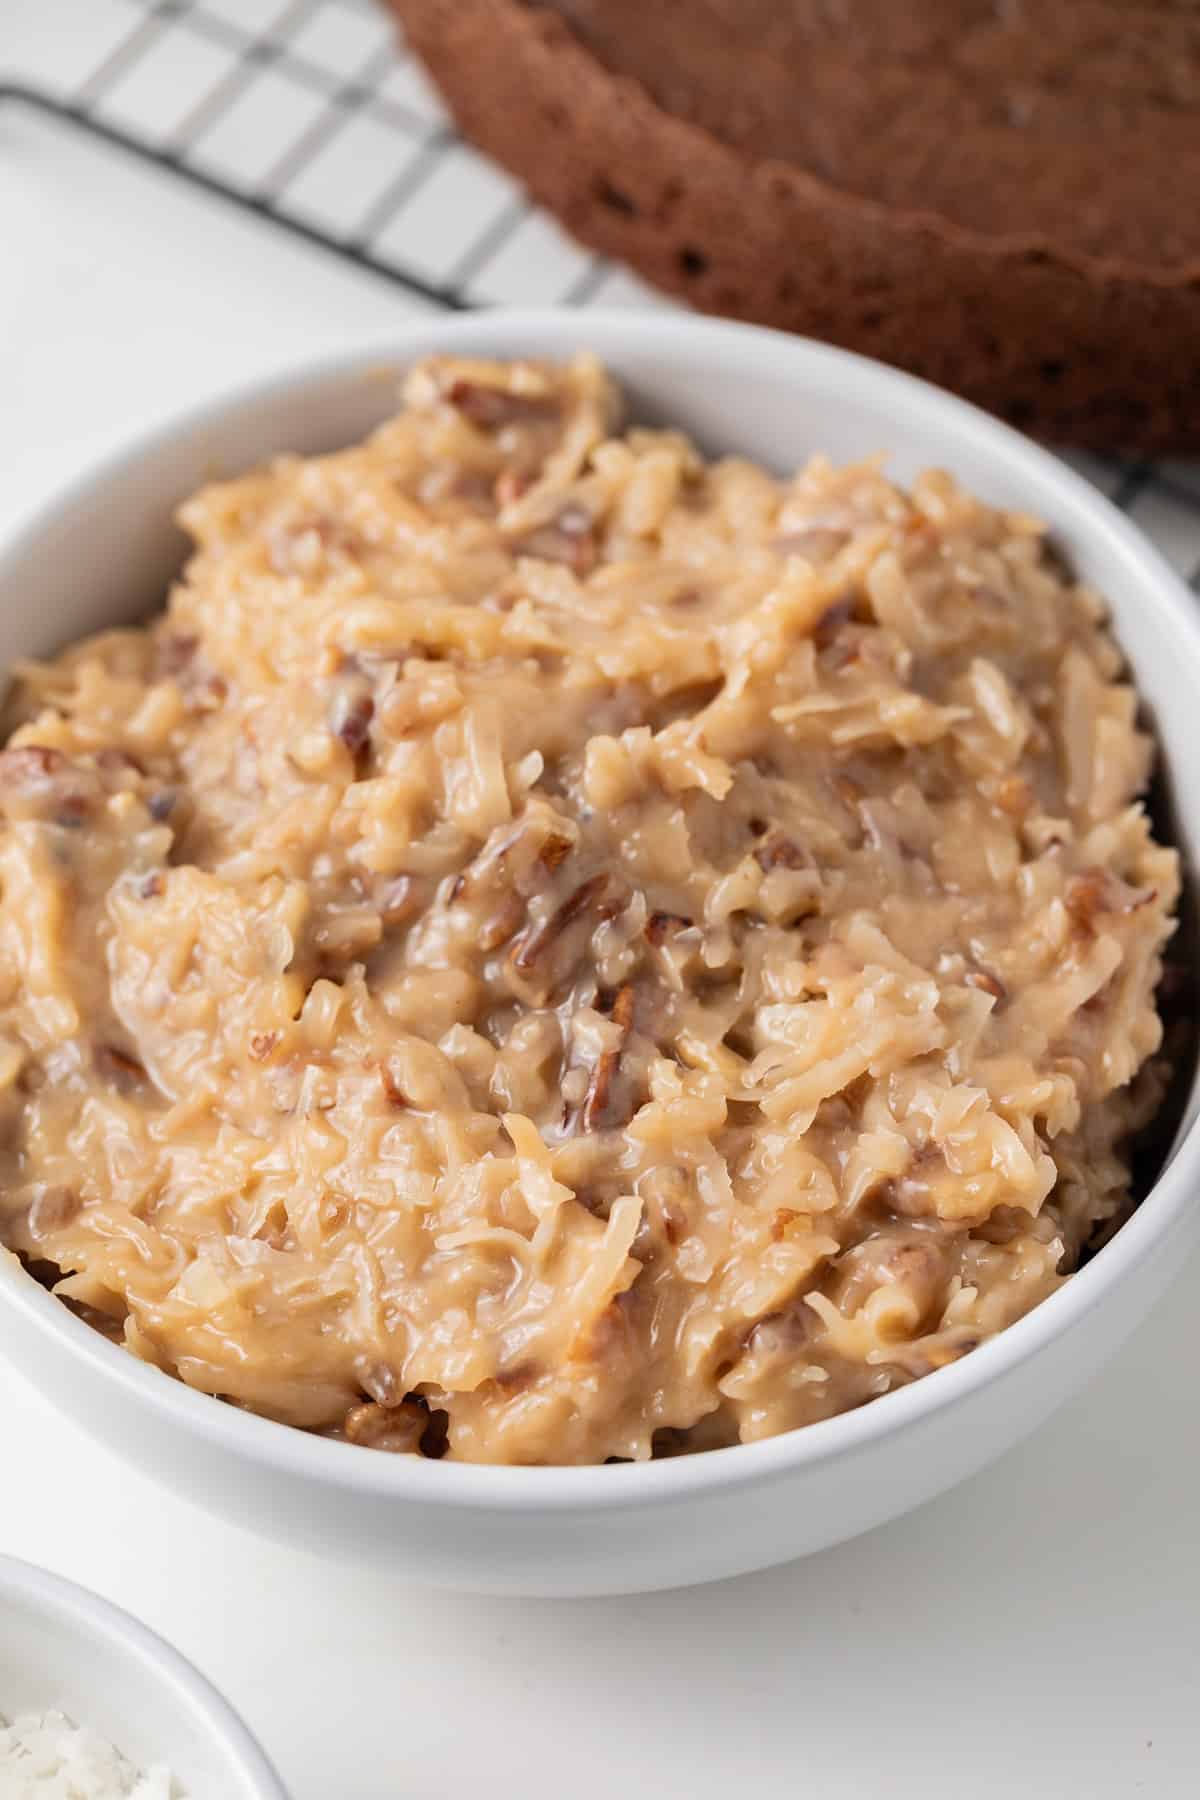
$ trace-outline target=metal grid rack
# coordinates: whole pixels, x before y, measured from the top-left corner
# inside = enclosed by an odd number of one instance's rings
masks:
[[[44,61],[18,56],[16,79],[0,82],[0,101],[35,107],[307,240],[435,305],[456,309],[502,303],[663,304],[629,273],[583,251],[525,199],[517,185],[458,138],[432,90],[376,0],[88,0],[66,46]],[[1200,593],[1200,464],[1071,457],[1144,530]]]
[[[580,305],[594,299],[649,302],[651,296],[628,276],[579,249],[525,201],[515,183],[459,140],[414,59],[406,53],[383,8],[367,0],[90,0],[81,42],[73,46],[74,79],[64,87],[59,48],[45,70],[50,82],[18,80],[0,88],[2,96],[35,105],[313,241],[435,303],[451,308],[529,300]]]

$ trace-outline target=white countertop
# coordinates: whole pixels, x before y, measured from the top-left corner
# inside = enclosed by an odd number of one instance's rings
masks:
[[[796,1793],[812,1800],[1189,1796],[1200,1791],[1200,1428],[1193,1372],[1200,1362],[1194,1262],[1153,1319],[1075,1403],[989,1472],[905,1520],[816,1559],[710,1588],[616,1601],[518,1603],[430,1593],[360,1568],[325,1563],[221,1524],[153,1486],[46,1408],[32,1389],[0,1368],[0,1548],[78,1578],[141,1615],[197,1660],[243,1711],[300,1800],[394,1800],[486,1794],[493,1800]],[[176,405],[296,356],[383,335],[416,303],[377,278],[53,125],[11,106],[0,110],[0,441],[5,453],[0,532],[107,442]],[[134,0],[47,0],[23,47],[32,72],[75,80],[85,71],[78,34],[111,32]],[[1134,508],[1182,567],[1200,556],[1200,527],[1153,483]],[[566,251],[536,244],[537,221],[520,279],[562,284]],[[1169,479],[1197,486],[1195,470],[1174,469]]]

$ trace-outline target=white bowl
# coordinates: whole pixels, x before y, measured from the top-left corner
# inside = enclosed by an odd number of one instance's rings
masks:
[[[189,1800],[287,1800],[286,1791],[244,1723],[216,1690],[181,1654],[134,1618],[88,1590],[30,1564],[0,1556],[0,1715],[10,1719],[23,1713],[61,1710],[73,1723],[98,1732],[139,1768],[165,1761]]]
[[[1024,1319],[959,1362],[854,1412],[769,1441],[649,1464],[588,1468],[491,1468],[395,1457],[302,1434],[190,1390],[107,1343],[6,1258],[0,1258],[0,1347],[48,1397],[105,1442],[215,1511],[321,1549],[399,1567],[432,1584],[531,1594],[622,1592],[702,1581],[772,1564],[842,1540],[903,1512],[971,1474],[1034,1428],[1112,1354],[1153,1304],[1200,1231],[1195,1088],[1168,1167],[1135,1215],[1074,1280]],[[159,598],[183,548],[169,517],[174,502],[215,473],[233,473],[276,451],[328,449],[361,435],[393,407],[398,373],[413,357],[439,348],[469,354],[560,356],[588,346],[610,363],[642,416],[686,426],[709,451],[736,450],[785,469],[817,449],[844,460],[882,449],[902,480],[930,463],[947,467],[986,500],[1042,515],[1081,576],[1109,596],[1120,636],[1165,750],[1178,813],[1178,836],[1192,879],[1200,853],[1200,621],[1188,592],[1134,527],[1056,458],[977,410],[911,378],[846,353],[760,330],[671,314],[490,313],[421,322],[381,349],[307,367],[191,413],[139,440],[45,510],[0,557],[0,665],[137,613]]]

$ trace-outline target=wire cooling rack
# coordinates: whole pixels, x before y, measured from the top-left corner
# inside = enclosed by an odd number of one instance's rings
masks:
[[[495,303],[664,304],[629,273],[585,252],[526,200],[515,183],[458,138],[431,87],[376,0],[86,0],[86,5],[54,0],[55,20],[23,35],[0,86],[0,103],[28,106],[128,152],[432,303],[454,310]],[[1071,457],[1144,530],[1200,593],[1200,463]]]
[[[180,176],[448,308],[535,300],[571,304],[652,301],[648,289],[570,242],[547,217],[526,203],[515,183],[458,139],[414,58],[407,54],[385,11],[370,0],[87,0],[66,28],[18,52],[3,96],[37,106]]]

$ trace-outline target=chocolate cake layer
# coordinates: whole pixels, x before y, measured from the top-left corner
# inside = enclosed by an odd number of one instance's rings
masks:
[[[1200,132],[1200,8],[1164,0],[1076,0],[1058,7],[969,0],[717,0],[390,0],[465,133],[514,172],[580,238],[704,309],[809,333],[915,370],[1040,433],[1100,449],[1200,450]]]

